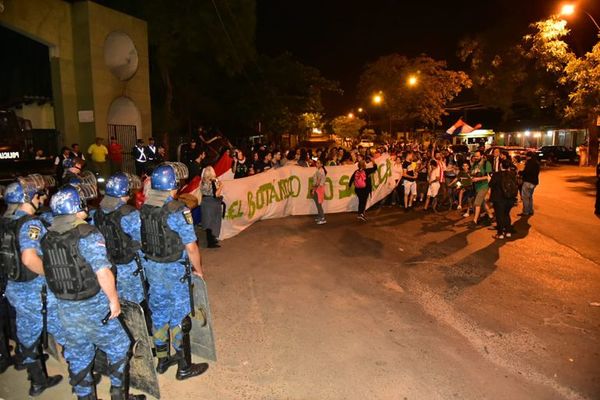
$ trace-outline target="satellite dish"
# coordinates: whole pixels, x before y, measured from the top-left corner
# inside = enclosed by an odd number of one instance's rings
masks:
[[[104,57],[105,65],[110,69],[111,73],[121,81],[125,81],[131,79],[137,71],[138,65],[138,54],[132,39],[124,32],[115,31],[110,33],[107,37],[104,44]]]

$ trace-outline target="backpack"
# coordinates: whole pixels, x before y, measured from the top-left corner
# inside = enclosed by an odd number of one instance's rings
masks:
[[[501,173],[501,188],[503,197],[509,199],[516,198],[518,193],[518,188],[517,184],[516,177],[512,172],[506,171]]]
[[[355,188],[360,189],[365,188],[367,183],[366,182],[367,178],[366,173],[364,170],[358,170],[355,172],[354,183]]]

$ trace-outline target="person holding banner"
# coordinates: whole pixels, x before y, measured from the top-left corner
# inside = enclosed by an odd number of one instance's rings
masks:
[[[312,186],[311,193],[317,209],[317,216],[315,220],[318,225],[324,224],[328,221],[326,221],[322,204],[324,200],[325,192],[326,171],[321,160],[317,158],[316,163],[316,167],[317,169],[312,179]]]
[[[365,212],[367,201],[372,191],[372,185],[370,175],[377,170],[377,166],[373,163],[374,167],[368,168],[365,160],[360,160],[358,164],[358,168],[351,177],[349,182],[349,186],[354,186],[354,190],[359,200],[358,209],[358,220],[367,221],[365,214]]]

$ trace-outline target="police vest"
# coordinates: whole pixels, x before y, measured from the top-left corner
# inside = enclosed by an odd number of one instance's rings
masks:
[[[18,282],[26,282],[35,279],[38,275],[27,268],[21,261],[21,254],[19,240],[19,233],[23,224],[34,219],[34,216],[25,215],[18,219],[2,218],[0,225],[0,273],[10,280]]]
[[[142,241],[141,246],[147,258],[154,261],[163,263],[174,262],[181,258],[182,252],[185,248],[179,235],[169,227],[167,221],[170,214],[177,212],[181,212],[186,208],[184,204],[178,201],[172,201],[160,207],[145,205],[141,208],[141,237]]]
[[[76,301],[90,298],[96,295],[100,289],[99,283],[91,265],[85,259],[79,251],[79,240],[99,230],[89,224],[82,224],[62,234],[51,230],[46,234],[42,242],[43,257],[46,280],[49,288],[59,299]]]
[[[133,260],[137,252],[140,248],[140,243],[134,240],[127,234],[124,231],[121,224],[121,219],[135,210],[135,208],[128,205],[125,205],[114,211],[106,214],[101,210],[97,210],[94,216],[94,223],[105,238],[108,256],[111,263],[117,265],[127,264]]]

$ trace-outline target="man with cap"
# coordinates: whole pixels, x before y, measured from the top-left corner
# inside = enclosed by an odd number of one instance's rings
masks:
[[[93,223],[98,228],[105,238],[108,257],[111,262],[117,269],[117,286],[119,298],[140,304],[144,302],[145,298],[144,294],[145,276],[139,255],[141,238],[140,229],[141,224],[139,211],[127,203],[134,188],[141,188],[141,183],[138,177],[121,172],[109,177],[106,183],[105,196],[100,203],[100,208],[91,214]]]
[[[170,162],[156,166],[151,177],[151,186],[145,203],[141,209],[141,228],[142,249],[147,260],[145,267],[150,288],[149,293],[149,305],[152,313],[153,335],[158,359],[157,372],[164,373],[175,361],[178,365],[176,379],[181,380],[200,375],[208,369],[208,363],[195,364],[191,363],[191,352],[189,334],[191,329],[190,306],[190,297],[187,278],[191,272],[198,276],[203,277],[200,253],[190,210],[182,203],[174,199],[178,186],[176,167]],[[175,359],[169,356],[171,335],[173,347],[176,353]]]
[[[16,324],[18,341],[30,383],[29,396],[38,396],[47,389],[56,385],[62,380],[62,375],[48,376],[45,364],[45,358],[41,350],[44,330],[53,335],[59,344],[64,345],[63,331],[57,313],[57,302],[53,294],[47,291],[41,254],[41,240],[47,231],[41,221],[35,217],[35,212],[43,202],[44,192],[40,192],[34,185],[27,183],[24,179],[8,185],[4,198],[9,206],[0,226],[0,267],[6,274],[8,279],[5,295],[16,311]]]
[[[109,366],[111,400],[136,399],[145,399],[144,395],[128,395],[128,369],[131,342],[118,317],[121,311],[113,273],[110,268],[111,264],[107,258],[105,239],[96,228],[86,223],[87,213],[86,197],[93,197],[94,188],[89,188],[86,183],[77,186],[67,185],[61,188],[51,199],[50,206],[55,217],[42,241],[42,247],[46,277],[49,289],[55,294],[58,304],[58,312],[64,331],[66,345],[64,355],[69,365],[70,384],[79,400],[96,400],[95,383],[91,372],[97,348],[106,353]]]

